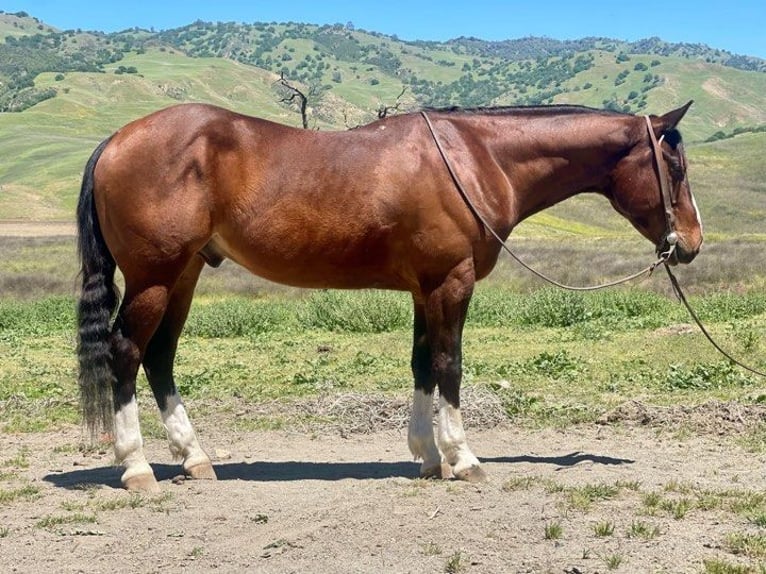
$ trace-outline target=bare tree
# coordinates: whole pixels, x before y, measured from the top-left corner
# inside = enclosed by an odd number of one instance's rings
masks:
[[[380,105],[377,111],[377,117],[380,119],[386,118],[391,112],[398,112],[401,105],[402,104],[401,99],[407,90],[407,86],[403,86],[402,90],[396,98],[395,101],[395,105],[391,106],[387,106],[383,104]]]
[[[275,82],[282,87],[287,94],[279,100],[281,101],[279,102],[297,106],[301,114],[303,128],[308,129],[307,107],[308,105],[308,96],[299,89],[291,84],[285,79],[284,72],[281,72],[279,81]]]

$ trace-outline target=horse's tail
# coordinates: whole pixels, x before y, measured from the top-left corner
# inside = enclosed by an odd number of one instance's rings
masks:
[[[80,405],[84,423],[93,439],[101,429],[111,433],[113,417],[112,383],[114,378],[111,362],[110,341],[110,322],[119,300],[119,292],[114,283],[116,264],[103,239],[94,201],[94,173],[96,165],[110,139],[106,139],[97,147],[86,164],[77,209],[78,251],[81,264],[82,285],[78,306],[78,345]]]

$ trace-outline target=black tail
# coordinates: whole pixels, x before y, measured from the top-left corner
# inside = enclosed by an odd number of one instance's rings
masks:
[[[109,140],[108,138],[96,148],[86,165],[77,208],[78,249],[81,266],[82,287],[78,307],[78,347],[80,404],[84,423],[90,432],[92,439],[101,429],[112,432],[113,404],[112,392],[114,376],[111,365],[110,338],[110,322],[119,300],[119,293],[114,283],[115,262],[104,241],[97,216],[94,201],[94,169]]]

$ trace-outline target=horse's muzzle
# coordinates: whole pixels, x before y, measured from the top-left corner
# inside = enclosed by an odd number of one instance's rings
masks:
[[[678,238],[677,234],[673,232],[664,238],[657,248],[658,256],[670,252],[671,253],[666,262],[671,265],[676,265],[680,263],[687,264],[692,262],[699,252],[701,244],[693,248],[689,248],[684,242]]]

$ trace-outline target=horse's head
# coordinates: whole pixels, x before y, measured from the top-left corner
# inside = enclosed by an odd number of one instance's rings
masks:
[[[688,102],[685,106],[661,116],[642,117],[638,141],[624,158],[619,161],[611,175],[607,194],[616,209],[628,219],[638,231],[656,245],[658,253],[668,252],[675,245],[675,250],[669,259],[670,263],[690,263],[699,251],[703,240],[701,219],[686,174],[687,163],[680,133],[676,127],[692,103]]]

